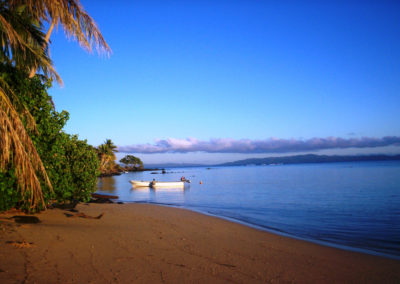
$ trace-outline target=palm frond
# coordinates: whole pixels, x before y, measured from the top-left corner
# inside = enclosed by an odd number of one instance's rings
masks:
[[[4,3],[0,3],[0,40],[2,45],[0,51],[0,59],[6,63],[28,72],[33,68],[41,70],[46,77],[54,79],[62,85],[62,80],[55,70],[52,62],[48,54],[48,50],[43,48],[46,44],[45,35],[41,30],[40,26],[34,24],[33,18],[26,12],[19,12],[8,7]]]
[[[90,52],[95,48],[99,53],[109,55],[111,50],[102,35],[94,20],[86,12],[78,0],[9,0],[10,6],[17,7],[21,5],[25,5],[32,16],[39,22],[45,21],[49,23],[54,23],[56,26],[61,25],[68,37],[78,41],[83,48]]]
[[[52,186],[48,176],[34,145],[28,134],[20,117],[9,98],[10,90],[1,78],[2,87],[0,89],[0,169],[5,170],[11,162],[14,168],[19,188],[26,204],[31,209],[38,209],[41,205],[44,209],[46,207],[40,182],[40,179],[44,180],[48,187],[52,190]]]

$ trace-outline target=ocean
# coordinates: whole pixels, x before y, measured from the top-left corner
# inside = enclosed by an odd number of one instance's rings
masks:
[[[260,229],[295,238],[302,239],[322,244],[391,258],[400,259],[400,161],[390,161],[388,162],[359,162],[314,164],[250,166],[232,167],[174,168],[166,169],[167,173],[163,174],[159,171],[151,172],[132,172],[113,177],[99,178],[97,193],[119,195],[119,201],[148,203],[179,207],[227,219]],[[133,188],[128,180],[143,180],[174,181],[179,180],[183,176],[192,181],[183,189],[167,189]]]

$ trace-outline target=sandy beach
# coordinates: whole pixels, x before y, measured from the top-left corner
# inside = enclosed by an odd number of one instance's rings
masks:
[[[400,283],[400,261],[337,249],[272,234],[220,219],[181,209],[145,204],[78,204],[75,212],[59,209],[52,209],[36,215],[41,221],[33,224],[17,223],[20,219],[11,217],[22,214],[18,211],[0,215],[0,283]],[[100,217],[100,219],[86,218],[85,217]]]

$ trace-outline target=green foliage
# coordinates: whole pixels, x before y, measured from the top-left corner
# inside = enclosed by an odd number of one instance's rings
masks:
[[[17,204],[21,197],[18,191],[15,191],[14,188],[16,188],[16,179],[14,173],[15,172],[11,169],[6,172],[0,172],[0,210],[3,210],[8,209],[10,204]]]
[[[125,157],[120,160],[120,162],[128,166],[128,165],[132,165],[132,167],[137,167],[143,168],[143,163],[140,158],[136,157],[132,155],[126,155]]]
[[[64,133],[62,129],[65,125],[70,115],[66,111],[58,112],[53,108],[50,95],[46,92],[51,85],[49,81],[42,83],[37,76],[31,79],[27,79],[26,75],[10,67],[0,66],[0,75],[13,89],[15,94],[22,103],[25,104],[37,123],[37,132],[33,132],[29,134],[44,165],[53,187],[53,192],[48,188],[44,182],[41,183],[45,200],[55,199],[61,202],[70,200],[79,201],[87,201],[91,193],[96,190],[96,186],[99,164],[96,150],[85,141],[79,140],[77,136]],[[12,207],[18,206],[18,202],[22,198],[18,195],[16,179],[13,173],[13,168],[10,164],[9,171],[0,173],[0,210],[5,210]]]
[[[97,177],[99,174],[99,162],[96,151],[92,146],[88,145],[86,141],[78,140],[78,136],[74,135],[69,137],[69,141],[66,145],[65,150],[66,150],[65,155],[72,179],[70,184],[70,191],[71,195],[68,199],[84,201],[89,201],[90,197],[90,194],[96,190]]]

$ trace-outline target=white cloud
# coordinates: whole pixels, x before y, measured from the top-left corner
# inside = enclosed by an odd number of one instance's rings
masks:
[[[117,147],[120,152],[149,154],[160,153],[186,153],[195,152],[218,153],[283,153],[313,151],[331,149],[360,148],[392,146],[400,146],[400,137],[394,136],[387,136],[382,138],[365,137],[359,138],[351,138],[349,139],[337,137],[315,138],[305,140],[299,139],[287,139],[271,138],[263,140],[257,140],[243,139],[237,140],[225,138],[211,139],[208,141],[204,141],[193,138],[181,139],[171,138],[158,140],[153,144],[141,144]]]

